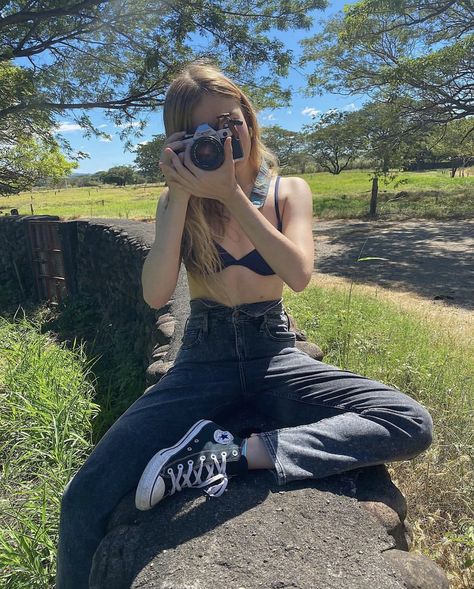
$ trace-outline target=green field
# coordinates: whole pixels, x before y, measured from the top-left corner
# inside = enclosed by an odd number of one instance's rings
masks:
[[[20,214],[50,214],[70,219],[81,217],[105,217],[139,219],[154,219],[157,199],[163,189],[163,185],[150,184],[122,187],[107,186],[48,190],[38,190],[8,197],[0,197],[0,213],[9,214],[11,208],[17,208]],[[394,182],[386,186],[380,179],[378,213],[380,217],[401,218],[447,218],[473,216],[474,210],[474,169],[465,170],[469,176],[450,178],[448,170],[400,173]],[[319,218],[364,218],[368,212],[371,188],[369,173],[364,170],[343,171],[336,176],[326,172],[303,175],[313,191],[313,214]]]

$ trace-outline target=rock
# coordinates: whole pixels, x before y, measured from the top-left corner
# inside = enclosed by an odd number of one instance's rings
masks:
[[[145,376],[147,385],[151,385],[157,383],[168,370],[173,366],[174,362],[165,362],[158,360],[148,366]]]
[[[371,501],[361,501],[359,505],[364,509],[376,517],[386,530],[388,534],[394,538],[396,547],[398,549],[408,551],[410,548],[412,540],[412,535],[411,528],[408,527],[406,521],[401,521],[397,513],[390,507],[381,502]]]
[[[173,336],[175,329],[176,321],[174,320],[168,320],[168,321],[161,323],[157,323],[157,330],[166,338],[170,338]]]
[[[408,553],[397,549],[393,549],[384,553],[384,557],[394,570],[404,582],[407,589],[449,589],[449,582],[443,570],[434,562],[422,555],[414,553]]]
[[[271,471],[250,471],[247,476],[230,478],[226,492],[219,498],[208,498],[201,489],[188,489],[166,499],[150,511],[142,512],[135,509],[133,492],[123,499],[109,520],[106,535],[95,553],[90,588],[111,589],[180,589],[191,587],[207,589],[218,580],[225,588],[266,589],[274,587],[304,589],[397,589],[405,587],[406,568],[390,566],[383,556],[389,552],[398,553],[397,547],[408,548],[405,533],[406,503],[400,491],[392,482],[387,467],[380,465],[354,470],[340,475],[317,480],[307,479],[279,487]],[[222,413],[215,421],[240,437],[278,427],[278,423],[247,408],[236,414]]]
[[[407,513],[407,506],[406,501],[403,495],[393,482],[385,465],[378,465],[361,469],[356,469],[345,475],[354,477],[357,490],[356,498],[360,501],[369,501],[382,503],[392,508],[398,515],[401,521],[405,520]]]
[[[247,476],[232,478],[225,493],[220,498],[206,498],[202,491],[190,489],[168,498],[148,512],[138,512],[134,507],[134,494],[130,493],[121,503],[109,523],[109,532],[100,545],[94,558],[90,585],[91,589],[135,589],[200,587],[207,589],[218,583],[228,589],[240,587],[251,589],[276,587],[306,589],[402,589],[403,585],[385,564],[382,553],[394,546],[393,540],[373,518],[367,518],[361,510],[355,509],[355,499],[328,491],[328,481],[306,480],[278,488],[270,471],[251,471]],[[337,477],[332,477],[330,487],[338,491]]]
[[[169,345],[164,344],[166,345],[161,346],[159,345],[155,346],[152,352],[152,360],[156,361],[161,359],[165,356],[166,356],[169,349]]]
[[[173,321],[174,320],[173,316],[169,313],[164,313],[164,314],[159,316],[156,322],[157,325],[160,325],[169,321]]]
[[[305,341],[300,341],[296,340],[295,345],[296,347],[313,358],[317,360],[321,361],[323,357],[323,353],[321,349],[315,344],[311,342]]]

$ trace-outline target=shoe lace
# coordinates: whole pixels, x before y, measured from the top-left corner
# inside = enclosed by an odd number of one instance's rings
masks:
[[[188,467],[186,472],[184,472],[184,466],[181,462],[177,466],[178,471],[175,475],[174,469],[167,469],[170,476],[171,484],[170,495],[187,487],[201,488],[206,486],[210,487],[204,491],[210,496],[218,497],[224,493],[228,483],[228,476],[226,472],[226,452],[221,453],[223,463],[219,463],[219,460],[215,454],[211,454],[212,463],[208,464],[204,464],[205,456],[201,456],[199,460],[199,467],[194,467],[194,460],[188,460]],[[208,472],[203,473],[204,466]],[[195,480],[190,480],[193,475]],[[201,479],[204,473],[204,480]],[[219,483],[213,485],[211,483]],[[215,468],[216,474],[214,472]]]

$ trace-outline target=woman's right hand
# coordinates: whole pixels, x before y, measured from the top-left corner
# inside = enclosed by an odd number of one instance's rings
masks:
[[[177,150],[182,150],[177,155],[183,164],[184,156],[184,145],[181,139],[185,134],[185,131],[183,131],[174,133],[167,138],[160,156],[160,168],[166,180],[169,190],[169,194],[171,197],[188,198],[192,195],[187,191],[183,190],[182,186],[174,180],[176,171],[173,162],[171,153],[166,151],[167,147],[176,153]]]

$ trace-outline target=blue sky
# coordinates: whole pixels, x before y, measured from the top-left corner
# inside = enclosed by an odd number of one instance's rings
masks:
[[[257,118],[262,126],[279,125],[290,130],[300,130],[303,125],[312,121],[312,115],[322,113],[332,108],[343,110],[357,110],[367,98],[360,96],[345,96],[330,94],[311,98],[303,97],[301,91],[305,84],[304,72],[311,70],[310,66],[302,70],[291,69],[288,78],[281,80],[283,87],[292,87],[293,97],[291,106],[272,110],[262,110]],[[100,110],[92,110],[88,113],[95,125],[113,137],[111,141],[94,138],[85,138],[77,124],[65,114],[59,118],[60,132],[70,143],[73,149],[88,153],[91,158],[81,160],[75,173],[91,173],[118,165],[134,165],[135,154],[124,149],[124,143],[119,138],[119,129],[110,121],[105,118]],[[302,52],[297,41],[310,36],[321,29],[321,21],[342,9],[344,5],[353,3],[342,0],[330,1],[325,11],[315,12],[313,28],[308,30],[276,32],[288,48],[294,51],[296,57]],[[153,135],[164,132],[161,109],[148,115],[148,123],[141,137],[134,140],[136,144],[150,140]]]

